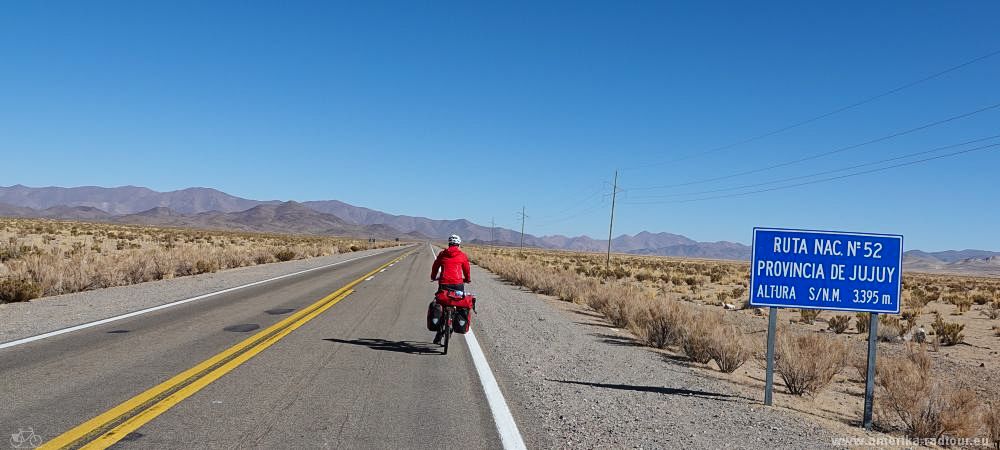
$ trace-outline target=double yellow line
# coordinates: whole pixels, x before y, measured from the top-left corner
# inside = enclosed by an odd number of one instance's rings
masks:
[[[85,422],[42,445],[41,449],[101,449],[109,447],[140,427],[237,367],[331,307],[353,292],[352,288],[390,265],[403,259],[413,252],[408,252],[351,282],[295,314],[158,385]]]

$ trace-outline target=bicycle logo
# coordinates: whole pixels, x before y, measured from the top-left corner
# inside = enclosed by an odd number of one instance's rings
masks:
[[[11,434],[10,444],[12,448],[38,448],[42,443],[42,438],[34,432],[32,426],[27,428],[19,428],[17,433]]]

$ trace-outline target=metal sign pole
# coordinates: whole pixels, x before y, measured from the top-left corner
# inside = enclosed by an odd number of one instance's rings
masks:
[[[778,307],[769,307],[768,335],[767,340],[767,354],[766,377],[766,381],[764,399],[764,404],[768,406],[772,405],[773,389],[773,382],[775,343],[775,339],[777,319]]]
[[[879,322],[877,313],[871,313],[870,317],[868,347],[868,357],[865,396],[864,408],[863,425],[866,430],[871,430],[872,426],[873,406],[873,400],[876,366],[877,338],[877,329]]]

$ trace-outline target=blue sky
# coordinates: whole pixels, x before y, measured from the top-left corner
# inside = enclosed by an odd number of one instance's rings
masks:
[[[389,212],[440,218],[465,218],[517,228],[516,212],[526,205],[528,233],[606,236],[611,178],[616,168],[622,169],[615,235],[646,230],[680,233],[698,240],[749,241],[753,226],[793,227],[905,234],[907,248],[934,250],[968,248],[1000,250],[999,148],[992,148],[863,176],[738,197],[680,202],[705,197],[691,193],[812,174],[1000,134],[1000,108],[830,156],[740,177],[659,190],[644,187],[692,182],[764,167],[877,138],[1000,103],[1000,54],[863,105],[788,131],[711,154],[703,152],[832,111],[1000,49],[1000,4],[993,2],[525,2],[521,3],[411,2],[101,2],[21,2],[6,5],[0,19],[0,185],[141,185],[160,190],[205,186],[256,199],[336,199]]]

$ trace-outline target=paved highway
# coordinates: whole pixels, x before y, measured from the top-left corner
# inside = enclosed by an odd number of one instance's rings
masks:
[[[12,430],[29,427],[46,441],[45,448],[234,448],[426,448],[452,446],[467,448],[516,448],[523,445],[483,357],[477,370],[469,339],[455,338],[448,355],[440,355],[422,321],[435,286],[427,280],[433,253],[427,244],[398,249],[335,266],[48,338],[0,349],[0,424]]]

